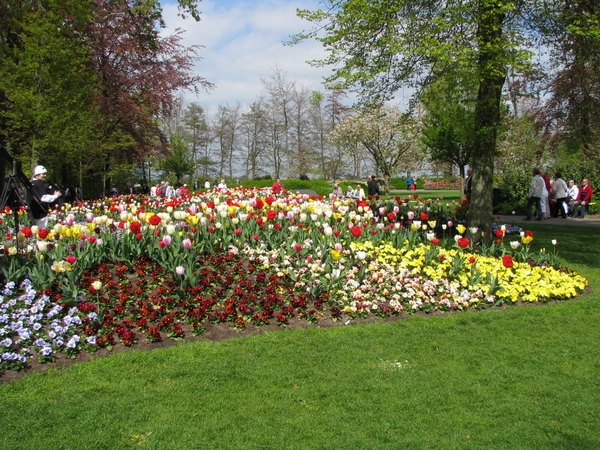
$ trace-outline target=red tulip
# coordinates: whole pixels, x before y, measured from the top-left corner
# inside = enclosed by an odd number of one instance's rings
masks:
[[[151,225],[156,226],[161,222],[161,218],[158,216],[156,215],[152,215],[148,220]]]
[[[351,231],[352,235],[357,238],[362,234],[362,228],[358,227],[360,226],[356,226],[351,229]]]
[[[463,248],[463,249],[469,246],[470,242],[471,241],[467,238],[461,237],[463,238],[459,238],[457,242],[459,246],[459,247]]]

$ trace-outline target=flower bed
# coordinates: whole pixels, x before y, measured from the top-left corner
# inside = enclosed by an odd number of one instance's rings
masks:
[[[426,182],[424,184],[424,189],[433,190],[453,190],[460,189],[460,179],[454,180],[456,181],[441,180]]]
[[[350,320],[354,318],[469,309],[523,301],[532,302],[571,298],[583,292],[587,280],[557,264],[555,253],[541,252],[535,261],[528,250],[534,235],[523,230],[510,237],[505,226],[494,229],[494,243],[489,247],[474,245],[470,237],[478,232],[456,222],[465,204],[422,200],[416,195],[384,202],[375,197],[361,202],[332,200],[301,195],[272,196],[269,189],[215,191],[198,196],[168,201],[131,196],[68,207],[56,212],[51,231],[22,226],[15,235],[8,211],[3,219],[5,239],[0,265],[7,281],[0,299],[0,371],[24,368],[33,356],[44,362],[54,361],[58,354],[75,358],[80,352],[181,338],[187,335],[201,335],[208,323],[221,323],[240,330],[272,324],[286,326],[290,320]]]

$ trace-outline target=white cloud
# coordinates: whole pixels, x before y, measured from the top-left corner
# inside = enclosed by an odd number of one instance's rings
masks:
[[[186,30],[183,41],[184,46],[203,45],[199,52],[202,59],[195,66],[195,72],[217,86],[209,95],[202,90],[197,99],[193,94],[185,94],[186,101],[196,101],[210,111],[215,111],[219,103],[234,105],[237,101],[246,106],[256,100],[263,89],[261,79],[268,79],[276,66],[286,72],[288,81],[295,81],[311,89],[322,90],[322,78],[330,73],[330,68],[314,68],[305,61],[326,57],[320,42],[308,41],[290,47],[282,44],[289,36],[309,28],[311,24],[296,17],[296,8],[315,9],[319,6],[317,0],[259,0],[252,2],[229,0],[205,0],[200,3],[202,21],[196,22],[190,18],[184,20],[178,17],[176,4],[163,4],[163,15],[168,27],[162,34],[171,34],[177,27]]]

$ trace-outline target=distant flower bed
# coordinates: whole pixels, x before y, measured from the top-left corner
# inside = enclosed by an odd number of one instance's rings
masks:
[[[531,232],[495,226],[492,246],[477,245],[470,238],[478,232],[458,222],[466,202],[444,203],[440,200],[422,200],[416,195],[384,201],[376,197],[362,201],[330,199],[305,195],[274,196],[269,188],[217,190],[190,197],[171,199],[128,196],[70,206],[55,212],[49,231],[22,225],[15,234],[10,211],[5,211],[0,228],[5,238],[0,263],[6,282],[0,297],[0,371],[23,369],[31,357],[50,363],[60,354],[69,357],[102,349],[202,334],[209,323],[226,324],[240,330],[274,323],[284,328],[292,319],[313,322],[438,311],[473,309],[496,305],[571,298],[583,292],[588,281],[557,263],[555,250],[532,255],[529,248],[534,237]]]
[[[433,181],[424,183],[424,189],[439,190],[455,190],[460,188],[460,181],[458,178],[456,181],[452,182],[445,180]]]

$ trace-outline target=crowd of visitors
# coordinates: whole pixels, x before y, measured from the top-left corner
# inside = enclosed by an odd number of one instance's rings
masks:
[[[570,180],[567,185],[560,172],[556,172],[553,178],[549,177],[546,172],[535,167],[532,172],[532,178],[529,189],[525,220],[532,220],[534,207],[535,207],[535,220],[539,221],[553,217],[561,217],[565,219],[570,217],[583,219],[589,211],[589,206],[592,198],[593,190],[587,178],[583,179],[581,187],[577,186],[574,180]]]

